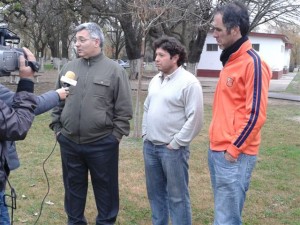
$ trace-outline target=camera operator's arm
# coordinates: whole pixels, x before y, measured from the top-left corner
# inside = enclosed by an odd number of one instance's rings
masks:
[[[50,110],[59,104],[59,102],[65,100],[69,92],[67,88],[59,88],[61,89],[54,90],[50,90],[38,96],[36,96],[37,106],[35,110],[35,115],[37,115],[41,114]],[[13,102],[13,98],[15,94],[13,91],[1,84],[0,85],[0,99],[6,103],[9,107],[11,107]]]
[[[12,102],[13,102],[13,98],[15,94],[16,93],[5,86],[1,84],[0,85],[0,99],[4,101],[7,105],[11,106]]]
[[[38,105],[37,109],[35,110],[35,114],[37,115],[45,112],[56,106],[59,102],[59,100],[65,100],[66,96],[68,95],[68,91],[64,88],[60,88],[55,91],[50,91],[38,97],[37,101]],[[20,57],[20,77],[21,79],[19,83],[23,80],[32,79],[33,77],[33,72],[31,67],[25,65],[25,59],[22,57]],[[36,60],[34,56],[27,48],[23,48],[25,55],[27,60],[31,62],[35,62]]]
[[[36,59],[35,57],[27,48],[23,47],[23,49],[25,56],[25,58],[22,54],[19,59],[19,75],[21,79],[24,78],[33,79],[34,77],[34,72],[31,68],[30,66],[26,66],[25,59],[26,56],[27,61],[36,61]]]
[[[54,91],[54,90],[49,91],[37,97],[37,101],[38,105],[36,109],[35,110],[35,115],[38,115],[48,111],[56,106],[58,106],[60,101],[65,100],[68,94],[68,90],[65,88],[61,88]]]
[[[28,92],[33,92],[34,88],[34,84],[31,78],[33,78],[33,72],[31,67],[26,67],[24,55],[19,58],[20,66],[20,81],[18,84],[17,91],[13,98],[12,106],[10,107],[4,102],[0,99],[0,140],[19,140],[24,139],[33,121],[34,117],[34,110],[36,107],[36,99],[34,95]],[[29,60],[35,60],[35,58],[29,50],[24,48],[24,52]]]
[[[24,52],[25,56],[21,55],[19,58],[19,72],[20,80],[18,84],[17,90],[16,92],[26,91],[29,92],[33,93],[34,91],[34,84],[33,80],[34,76],[34,72],[30,66],[26,66],[26,62],[25,57],[26,57],[28,61],[34,61],[36,60],[34,56],[27,48],[23,47]]]

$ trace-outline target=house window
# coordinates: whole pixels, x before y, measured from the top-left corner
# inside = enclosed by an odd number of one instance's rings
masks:
[[[260,48],[260,44],[252,44],[253,49],[257,51],[258,52]]]
[[[218,45],[216,44],[207,44],[207,51],[218,51]]]

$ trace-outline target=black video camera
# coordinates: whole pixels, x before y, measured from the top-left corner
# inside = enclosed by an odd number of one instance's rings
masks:
[[[8,29],[6,24],[1,24],[0,29],[0,76],[10,76],[11,72],[13,72],[19,70],[19,59],[20,55],[25,55],[23,49],[19,48],[14,48],[14,44],[19,44],[20,40],[20,38],[13,32]],[[26,60],[26,66],[30,66],[33,70],[37,72],[39,68],[39,66],[35,61],[34,63]],[[11,44],[11,46],[7,46],[7,44]]]

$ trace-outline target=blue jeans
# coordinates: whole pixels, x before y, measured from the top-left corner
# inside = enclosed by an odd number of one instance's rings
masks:
[[[246,193],[249,187],[251,175],[256,163],[256,156],[240,154],[236,163],[232,163],[226,160],[224,156],[225,152],[214,151],[208,150],[208,161],[211,179],[212,187],[214,195],[214,225],[242,225],[242,211],[246,197]]]
[[[169,213],[173,225],[191,225],[191,211],[189,191],[188,185],[189,181],[189,176],[188,171],[189,167],[188,163],[189,155],[189,147],[182,147],[177,150],[170,150],[164,145],[155,145],[150,142],[151,141],[145,140],[143,149],[144,153],[145,169],[147,191],[152,213],[152,221],[153,225],[168,225]]]
[[[0,191],[0,225],[10,225],[10,219],[8,211],[8,209],[5,205],[4,198],[5,191]]]

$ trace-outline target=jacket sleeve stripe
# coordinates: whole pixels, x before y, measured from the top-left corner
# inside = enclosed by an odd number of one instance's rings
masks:
[[[260,107],[261,96],[262,82],[262,75],[261,62],[260,58],[256,52],[252,49],[248,51],[248,53],[252,58],[254,62],[254,75],[253,96],[251,114],[250,118],[247,124],[243,130],[241,134],[234,143],[234,145],[238,148],[240,148],[252,131],[257,121],[259,113]]]

